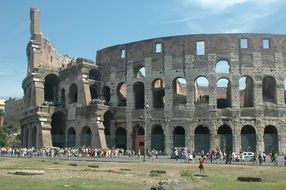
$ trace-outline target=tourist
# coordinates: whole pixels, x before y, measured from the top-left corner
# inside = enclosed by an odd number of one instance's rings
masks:
[[[203,173],[204,175],[204,160],[205,160],[203,156],[199,159],[199,164],[200,174]]]

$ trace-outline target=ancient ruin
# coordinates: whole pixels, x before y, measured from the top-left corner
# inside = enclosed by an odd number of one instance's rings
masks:
[[[27,75],[23,82],[25,110],[22,120],[22,146],[27,147],[44,147],[48,146],[65,147],[90,146],[95,147],[116,147],[126,149],[142,150],[155,148],[165,154],[170,154],[174,147],[186,147],[190,150],[201,151],[207,151],[211,148],[219,148],[226,151],[237,151],[242,150],[286,153],[286,129],[285,125],[286,113],[285,79],[286,73],[286,35],[262,34],[202,34],[164,37],[108,47],[97,51],[96,63],[90,60],[60,55],[52,44],[40,31],[40,11],[35,8],[31,8],[31,39],[27,46],[28,68]]]

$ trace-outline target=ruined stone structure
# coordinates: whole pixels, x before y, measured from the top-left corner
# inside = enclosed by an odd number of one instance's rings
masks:
[[[28,63],[29,67],[27,76],[23,82],[23,87],[25,94],[26,111],[22,123],[23,146],[74,146],[117,147],[127,149],[141,150],[154,148],[170,155],[174,147],[186,147],[190,150],[201,151],[207,151],[211,148],[219,148],[226,151],[237,151],[242,150],[286,153],[286,129],[285,125],[286,113],[286,104],[284,79],[286,75],[286,35],[260,34],[207,34],[189,35],[158,38],[113,46],[97,51],[96,63],[83,59],[75,59],[59,55],[49,41],[40,33],[39,20],[39,10],[31,9],[31,39],[27,47]]]

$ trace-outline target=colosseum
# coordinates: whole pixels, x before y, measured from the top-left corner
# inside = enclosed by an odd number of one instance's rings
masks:
[[[76,147],[80,146],[103,147],[114,147],[144,151],[153,148],[165,154],[170,154],[174,147],[186,147],[197,152],[207,151],[211,148],[219,148],[225,151],[238,151],[242,150],[286,153],[286,98],[285,94],[286,58],[286,35],[264,34],[197,34],[156,38],[108,47],[97,51],[95,62],[82,58],[75,58],[59,54],[54,46],[40,31],[40,11],[36,8],[31,8],[30,14],[31,24],[31,37],[26,49],[28,61],[27,75],[22,84],[24,92],[25,111],[21,120],[22,142],[23,147]]]

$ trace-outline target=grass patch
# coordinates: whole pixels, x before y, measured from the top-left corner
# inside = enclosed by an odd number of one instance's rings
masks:
[[[185,177],[191,180],[193,180],[194,179],[193,174],[194,173],[190,170],[187,170],[185,169],[180,171],[180,175],[183,177]]]

